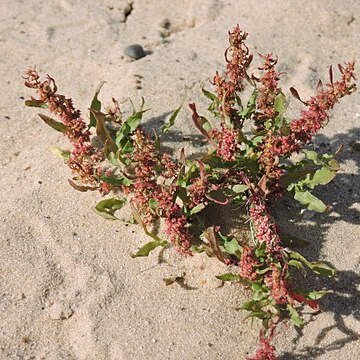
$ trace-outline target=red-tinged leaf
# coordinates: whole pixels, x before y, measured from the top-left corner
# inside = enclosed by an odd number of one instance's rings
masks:
[[[305,298],[303,295],[294,293],[291,293],[291,298],[300,303],[305,303],[311,307],[313,309],[317,311],[319,310],[320,306],[318,302],[319,301],[314,300],[310,300]]]
[[[306,105],[307,105],[307,103],[303,101],[300,97],[299,93],[298,92],[294,87],[290,87],[290,91],[293,97],[294,97],[301,102]]]
[[[91,191],[95,191],[99,188],[97,187],[93,187],[80,185],[76,184],[73,180],[69,179],[68,180],[69,184],[75,189],[81,192]]]
[[[96,109],[90,108],[89,110],[93,115],[96,120],[96,131],[97,135],[103,144],[106,145],[109,151],[116,153],[117,149],[117,147],[114,141],[111,137],[106,127],[105,122],[105,115]]]
[[[323,84],[321,79],[319,79],[317,86],[317,91],[319,92],[323,90]]]
[[[331,85],[332,85],[334,84],[333,79],[333,70],[332,65],[330,65],[329,70],[329,76]]]
[[[267,179],[266,175],[263,175],[261,179],[259,181],[257,185],[262,192],[262,193],[266,195],[269,191],[267,187]]]
[[[195,103],[189,103],[189,106],[193,113],[192,115],[192,119],[194,123],[197,128],[207,139],[213,146],[216,146],[216,144],[210,137],[206,129],[205,130],[205,126],[209,127],[210,125],[208,121],[202,116],[200,116],[197,112]]]
[[[94,110],[99,111],[101,110],[101,103],[98,98],[98,96],[102,87],[105,83],[105,81],[102,81],[98,86],[95,92],[90,108]],[[89,128],[94,127],[96,126],[97,122],[96,118],[92,111],[90,111],[90,121]]]
[[[225,259],[222,252],[220,248],[219,240],[215,231],[214,226],[208,228],[203,232],[204,236],[209,242],[209,244],[214,254],[221,262],[225,262]]]

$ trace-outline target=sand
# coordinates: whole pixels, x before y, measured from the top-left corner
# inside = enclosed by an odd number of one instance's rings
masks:
[[[43,124],[34,109],[24,108],[24,99],[33,94],[23,86],[21,76],[27,67],[36,65],[39,72],[56,77],[60,92],[74,98],[76,106],[86,112],[96,87],[102,80],[107,81],[100,96],[103,102],[109,104],[112,95],[124,102],[129,96],[138,105],[142,95],[151,109],[146,114],[146,126],[158,128],[184,98],[196,102],[204,114],[206,103],[200,94],[201,86],[206,85],[216,70],[223,70],[223,52],[227,44],[227,31],[238,23],[250,33],[249,44],[254,52],[273,52],[279,56],[279,69],[284,72],[282,86],[287,95],[294,84],[304,98],[311,95],[319,78],[326,78],[329,65],[360,58],[360,4],[358,0],[285,1],[201,0],[133,0],[130,8],[127,1],[56,0],[52,1],[1,0],[0,5],[0,71],[1,75],[0,132],[1,201],[0,212],[0,359],[111,359],[116,360],[159,359],[243,359],[246,353],[255,351],[259,326],[244,320],[245,314],[234,310],[249,296],[239,285],[222,285],[214,276],[227,271],[226,267],[204,255],[197,255],[190,260],[167,250],[161,255],[157,250],[147,258],[132,259],[129,255],[148,240],[139,226],[102,219],[92,209],[99,199],[99,194],[77,192],[66,183],[71,171],[47,151],[51,145],[66,146],[65,138]],[[342,358],[359,359],[360,308],[359,171],[360,100],[359,91],[338,105],[328,126],[315,140],[315,146],[333,151],[342,142],[346,147],[340,157],[341,169],[335,181],[317,192],[334,210],[329,216],[316,215],[305,220],[286,208],[279,212],[282,225],[300,234],[312,244],[303,252],[312,259],[326,260],[340,271],[336,280],[316,281],[315,286],[333,289],[334,293],[323,299],[321,313],[316,316],[307,313],[305,326],[300,333],[290,327],[281,327],[274,341],[281,360],[300,359],[336,360]],[[180,114],[177,126],[167,135],[165,144],[176,152],[184,146],[188,154],[203,151],[201,138],[190,124],[190,113],[186,110]],[[141,44],[149,54],[134,62],[123,55],[125,47],[134,43]],[[165,286],[163,278],[185,273],[185,284]],[[118,216],[130,219],[129,208],[123,208]]]

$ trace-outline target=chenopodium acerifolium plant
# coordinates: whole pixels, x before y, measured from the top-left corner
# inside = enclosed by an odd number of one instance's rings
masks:
[[[114,98],[112,107],[104,112],[98,96],[101,86],[97,89],[90,108],[90,123],[86,124],[79,111],[74,108],[72,100],[58,93],[54,79],[48,76],[42,81],[35,69],[27,70],[24,85],[35,90],[38,96],[25,102],[27,106],[45,108],[58,117],[60,122],[40,113],[42,120],[56,130],[65,134],[71,142],[72,150],[52,149],[56,154],[61,156],[72,170],[74,177],[68,182],[79,191],[99,191],[103,195],[113,194],[97,203],[95,210],[106,218],[116,219],[114,213],[128,201],[134,218],[152,240],[131,256],[146,256],[155,248],[170,243],[179,252],[187,256],[203,251],[238,270],[218,276],[219,280],[239,282],[252,291],[252,299],[240,307],[249,312],[249,317],[262,319],[263,329],[260,333],[260,347],[251,359],[275,359],[275,348],[270,344],[276,324],[285,317],[290,317],[295,326],[301,326],[303,321],[297,309],[305,304],[317,310],[318,301],[327,291],[308,291],[297,289],[292,280],[294,271],[312,270],[315,274],[333,276],[336,271],[323,262],[310,262],[297,252],[290,250],[269,211],[269,206],[273,204],[284,194],[289,192],[300,204],[313,211],[324,212],[328,207],[311,192],[316,186],[329,183],[340,168],[333,155],[321,155],[304,147],[329,120],[329,112],[342,97],[355,91],[354,62],[339,66],[340,78],[335,82],[330,67],[330,82],[324,86],[319,84],[316,95],[303,102],[294,88],[290,89],[293,95],[304,104],[304,108],[294,120],[286,116],[288,102],[279,85],[280,74],[276,69],[277,61],[272,54],[260,55],[262,64],[256,77],[248,72],[253,57],[245,43],[248,34],[236,26],[229,34],[229,46],[225,51],[226,68],[223,74],[217,72],[213,79],[213,92],[203,89],[203,93],[211,101],[208,109],[214,120],[210,121],[199,113],[194,103],[189,104],[195,126],[209,143],[208,151],[194,161],[187,160],[183,149],[177,160],[160,150],[160,136],[146,133],[140,124],[144,113],[143,102],[140,109],[124,120],[119,104]],[[220,224],[209,224],[206,220],[206,208],[220,206],[235,205],[243,210],[239,228],[226,233]],[[151,224],[162,218],[165,236],[151,231]],[[173,125],[181,107],[178,107],[162,129],[163,134]],[[250,98],[245,102],[240,98],[246,86],[253,89]],[[288,160],[293,153],[303,154],[297,162]],[[251,124],[251,133],[244,131],[245,124]]]

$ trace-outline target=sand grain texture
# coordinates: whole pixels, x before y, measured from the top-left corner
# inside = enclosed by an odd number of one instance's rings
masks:
[[[241,359],[256,348],[258,327],[242,321],[244,314],[234,310],[247,296],[238,286],[226,285],[222,288],[214,276],[225,271],[225,267],[201,254],[189,260],[168,251],[164,253],[164,262],[158,263],[158,252],[145,259],[132,259],[129,255],[148,240],[138,226],[106,221],[90,210],[99,198],[97,194],[79,193],[66,184],[71,172],[47,151],[50,145],[65,146],[65,139],[44,125],[36,115],[37,111],[23,106],[24,99],[33,94],[24,88],[21,76],[26,68],[36,64],[39,72],[55,77],[61,92],[73,98],[77,107],[84,111],[88,108],[96,86],[103,80],[107,82],[100,95],[105,104],[114,96],[122,101],[129,97],[139,104],[142,95],[151,108],[146,117],[146,126],[158,128],[184,97],[195,102],[204,113],[206,103],[200,95],[200,89],[216,71],[223,69],[223,52],[227,44],[227,31],[238,23],[250,33],[249,44],[254,53],[271,51],[278,55],[280,70],[285,72],[282,85],[285,93],[294,84],[304,98],[311,95],[319,77],[326,78],[328,65],[354,59],[360,62],[360,4],[358,0],[302,1],[134,0],[130,9],[127,1],[97,1],[65,0],[43,1],[1,0],[0,5],[0,70],[1,74],[0,133],[1,200],[0,215],[0,359],[107,359],[120,360]],[[343,101],[334,111],[334,119],[315,141],[316,146],[334,150],[342,142],[346,147],[340,158],[342,169],[335,181],[318,192],[335,209],[328,219],[318,215],[306,221],[298,220],[298,231],[312,243],[305,253],[313,259],[324,259],[340,270],[338,280],[322,282],[336,291],[322,302],[323,312],[312,319],[299,334],[292,328],[282,328],[275,342],[282,360],[360,358],[359,340],[360,326],[359,165],[360,105],[358,92]],[[165,146],[195,154],[203,151],[201,138],[191,126],[189,112],[182,111],[178,124],[165,139]],[[125,47],[134,43],[140,43],[150,55],[132,62],[122,54]],[[175,284],[166,288],[162,278],[186,272],[187,290]],[[125,208],[120,216],[129,217]]]

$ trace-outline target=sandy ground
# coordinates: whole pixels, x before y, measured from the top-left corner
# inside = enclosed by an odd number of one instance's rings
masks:
[[[142,95],[151,108],[146,117],[147,126],[158,128],[185,97],[197,101],[199,108],[205,111],[205,102],[200,95],[200,89],[218,69],[223,69],[223,52],[227,44],[227,31],[238,23],[250,33],[249,44],[254,52],[273,52],[279,56],[285,93],[293,84],[305,98],[312,93],[319,77],[326,78],[328,65],[354,59],[360,60],[360,2],[356,0],[285,1],[219,0],[133,0],[130,11],[126,1],[54,0],[0,0],[0,72],[1,76],[0,131],[1,202],[0,211],[0,359],[103,359],[126,360],[149,359],[242,359],[256,348],[258,327],[243,320],[245,314],[233,310],[247,298],[242,288],[230,284],[220,288],[214,276],[227,270],[220,264],[202,255],[187,260],[167,250],[160,258],[158,251],[145,259],[133,259],[128,255],[147,241],[139,226],[107,221],[97,216],[91,209],[99,198],[96,194],[81,194],[67,185],[70,171],[48,152],[49,145],[66,145],[64,138],[44,125],[33,110],[22,105],[31,92],[23,87],[21,76],[27,67],[36,64],[39,71],[56,77],[61,92],[74,98],[76,106],[85,111],[100,80],[107,81],[100,97],[107,103],[113,95],[121,100],[131,97],[138,104]],[[335,209],[329,217],[317,216],[305,221],[294,215],[295,223],[287,222],[289,211],[280,219],[284,226],[300,234],[312,243],[304,252],[312,259],[326,260],[340,271],[337,280],[315,282],[316,287],[326,286],[335,292],[322,301],[322,313],[316,316],[306,315],[307,324],[299,334],[290,327],[281,328],[275,342],[281,360],[304,359],[333,360],[343,358],[360,360],[360,324],[359,165],[360,105],[358,92],[342,102],[334,111],[333,122],[315,139],[315,146],[332,151],[342,142],[346,147],[340,158],[342,169],[335,181],[317,193]],[[201,151],[201,139],[191,127],[188,112],[182,111],[178,125],[166,138],[166,145],[178,149],[184,145],[189,154]],[[150,54],[136,62],[124,57],[124,47],[139,42]],[[186,272],[186,286],[165,286],[162,278]],[[127,208],[119,215],[129,219]]]

